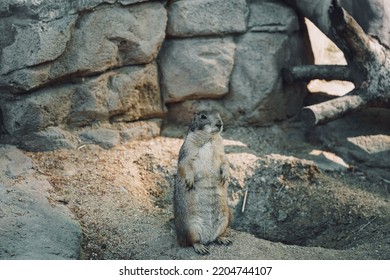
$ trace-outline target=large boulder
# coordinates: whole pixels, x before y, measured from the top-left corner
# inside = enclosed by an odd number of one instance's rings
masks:
[[[167,34],[173,36],[184,37],[188,37],[206,35],[218,35],[232,33],[242,33],[246,31],[246,19],[248,12],[247,4],[245,0],[235,0],[231,1],[221,0],[200,0],[196,1],[190,0],[185,0],[181,1],[177,1],[170,4],[168,10],[168,19]]]
[[[80,254],[80,249],[82,234],[80,225],[74,220],[72,215],[66,207],[57,203],[53,200],[49,201],[50,194],[52,187],[45,178],[34,171],[32,160],[26,156],[19,150],[11,146],[0,146],[0,226],[1,230],[0,241],[0,259],[23,259],[27,260],[38,259],[50,260],[51,259],[78,259]]]
[[[229,81],[234,62],[235,45],[231,37],[223,38],[202,38],[180,39],[168,40],[164,45],[159,58],[161,73],[161,84],[164,102],[168,103],[181,101],[190,99],[207,98],[219,98],[229,91]]]

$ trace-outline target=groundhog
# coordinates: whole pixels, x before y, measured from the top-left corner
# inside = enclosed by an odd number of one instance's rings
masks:
[[[208,254],[209,250],[205,245],[215,241],[218,244],[230,245],[232,243],[230,239],[226,237],[227,229],[232,219],[232,215],[227,200],[227,188],[229,176],[229,163],[225,154],[221,134],[223,127],[223,123],[218,112],[214,111],[209,112],[203,111],[194,115],[192,122],[189,127],[188,132],[179,153],[178,166],[174,189],[174,218],[178,244],[183,247],[188,246],[193,246],[195,251],[200,254]]]

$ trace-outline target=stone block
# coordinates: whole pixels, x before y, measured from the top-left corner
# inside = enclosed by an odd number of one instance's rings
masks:
[[[190,37],[204,35],[217,35],[233,33],[242,33],[246,31],[246,19],[248,12],[247,4],[245,0],[200,0],[196,1],[190,0],[184,0],[171,3],[168,8],[168,17],[167,34],[172,36],[183,37]]]
[[[62,86],[42,90],[33,94],[22,96],[17,99],[7,101],[0,104],[0,108],[3,114],[3,127],[6,133],[11,136],[17,138],[30,133],[39,131],[51,126],[57,126],[63,123],[65,123],[71,109],[73,95],[76,94],[76,89],[71,86]]]
[[[17,70],[53,61],[63,54],[70,39],[72,30],[78,16],[72,15],[67,17],[47,22],[38,21],[33,23],[20,21],[9,22],[9,19],[0,24],[0,30],[5,31],[7,28],[6,36],[13,36],[13,43],[2,48],[0,60],[0,75],[4,75]]]
[[[256,125],[264,125],[276,120],[284,119],[297,113],[301,108],[306,91],[303,86],[290,86],[284,85],[281,75],[281,68],[293,65],[300,65],[302,62],[302,52],[303,46],[302,39],[298,34],[290,35],[282,33],[254,32],[248,32],[238,38],[234,69],[233,70],[230,85],[230,92],[224,99],[224,104],[229,111],[233,113],[236,124],[248,123]]]
[[[66,131],[58,127],[48,127],[43,130],[31,133],[23,137],[18,139],[20,141],[14,141],[14,143],[24,150],[38,152],[47,151],[51,151],[59,149],[73,149],[77,148],[77,142],[76,137],[72,135],[69,131]]]
[[[103,128],[98,128],[96,129],[86,130],[80,133],[80,139],[81,139],[83,143],[90,144],[95,144],[105,149],[109,149],[114,147],[118,145],[120,142],[120,137],[119,132],[116,131],[111,129]]]
[[[132,122],[124,125],[120,131],[121,140],[124,142],[128,142],[138,140],[143,140],[152,138],[160,135],[162,122],[161,119],[152,119],[148,121],[142,121]]]
[[[166,42],[161,52],[159,59],[159,64],[161,71],[161,82],[164,102],[168,103],[181,101],[190,99],[207,98],[219,98],[226,94],[229,90],[229,81],[234,62],[235,44],[230,36],[225,38],[205,38],[170,40]]]
[[[86,82],[79,85],[77,90],[78,94],[74,96],[72,103],[73,108],[69,116],[69,125],[74,126],[81,126],[90,124],[99,121],[108,121],[115,122],[124,121],[126,122],[161,116],[164,114],[164,108],[161,101],[161,97],[158,79],[157,67],[155,63],[142,66],[134,66],[124,67],[115,71],[105,73],[94,79],[90,79]]]
[[[286,4],[281,1],[268,0],[258,1],[253,1],[249,1],[250,13],[248,24],[248,28],[252,31],[263,32],[287,32],[291,33],[299,30],[299,25],[298,18],[295,11],[290,7]]]

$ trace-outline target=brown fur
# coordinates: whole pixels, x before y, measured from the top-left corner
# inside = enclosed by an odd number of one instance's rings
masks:
[[[203,254],[208,253],[208,249],[204,245],[216,241],[220,244],[230,244],[231,242],[225,237],[227,228],[230,224],[232,217],[230,209],[227,202],[227,189],[229,174],[229,164],[225,155],[221,135],[223,124],[218,112],[202,112],[195,114],[184,142],[180,150],[177,175],[175,180],[174,203],[175,226],[176,230],[178,244],[181,246],[194,246],[196,252]]]

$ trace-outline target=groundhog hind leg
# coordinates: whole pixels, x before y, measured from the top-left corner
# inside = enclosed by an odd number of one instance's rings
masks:
[[[210,253],[209,250],[204,244],[200,243],[200,235],[197,229],[193,227],[190,227],[189,230],[189,238],[192,245],[196,253],[203,255],[205,255]]]
[[[198,232],[194,229],[190,229],[189,236],[191,241],[190,241],[193,247],[195,252],[202,255],[206,255],[210,253],[209,250],[204,244],[200,243],[200,236]]]
[[[185,226],[180,226],[182,227],[176,227],[177,237],[178,244],[183,247],[192,246],[194,249],[196,253],[203,255],[209,254],[209,249],[204,245],[200,243],[200,236],[196,229],[190,226],[189,227]]]
[[[232,216],[231,210],[229,208],[228,215],[226,218],[225,222],[221,224],[221,233],[214,242],[220,245],[230,245],[233,243],[231,239],[228,236],[227,238],[228,233],[228,229],[231,222]]]
[[[231,239],[227,236],[228,234],[228,227],[225,227],[225,229],[222,234],[221,234],[216,238],[215,243],[216,243],[220,245],[225,245],[227,246],[232,244],[233,243]]]

